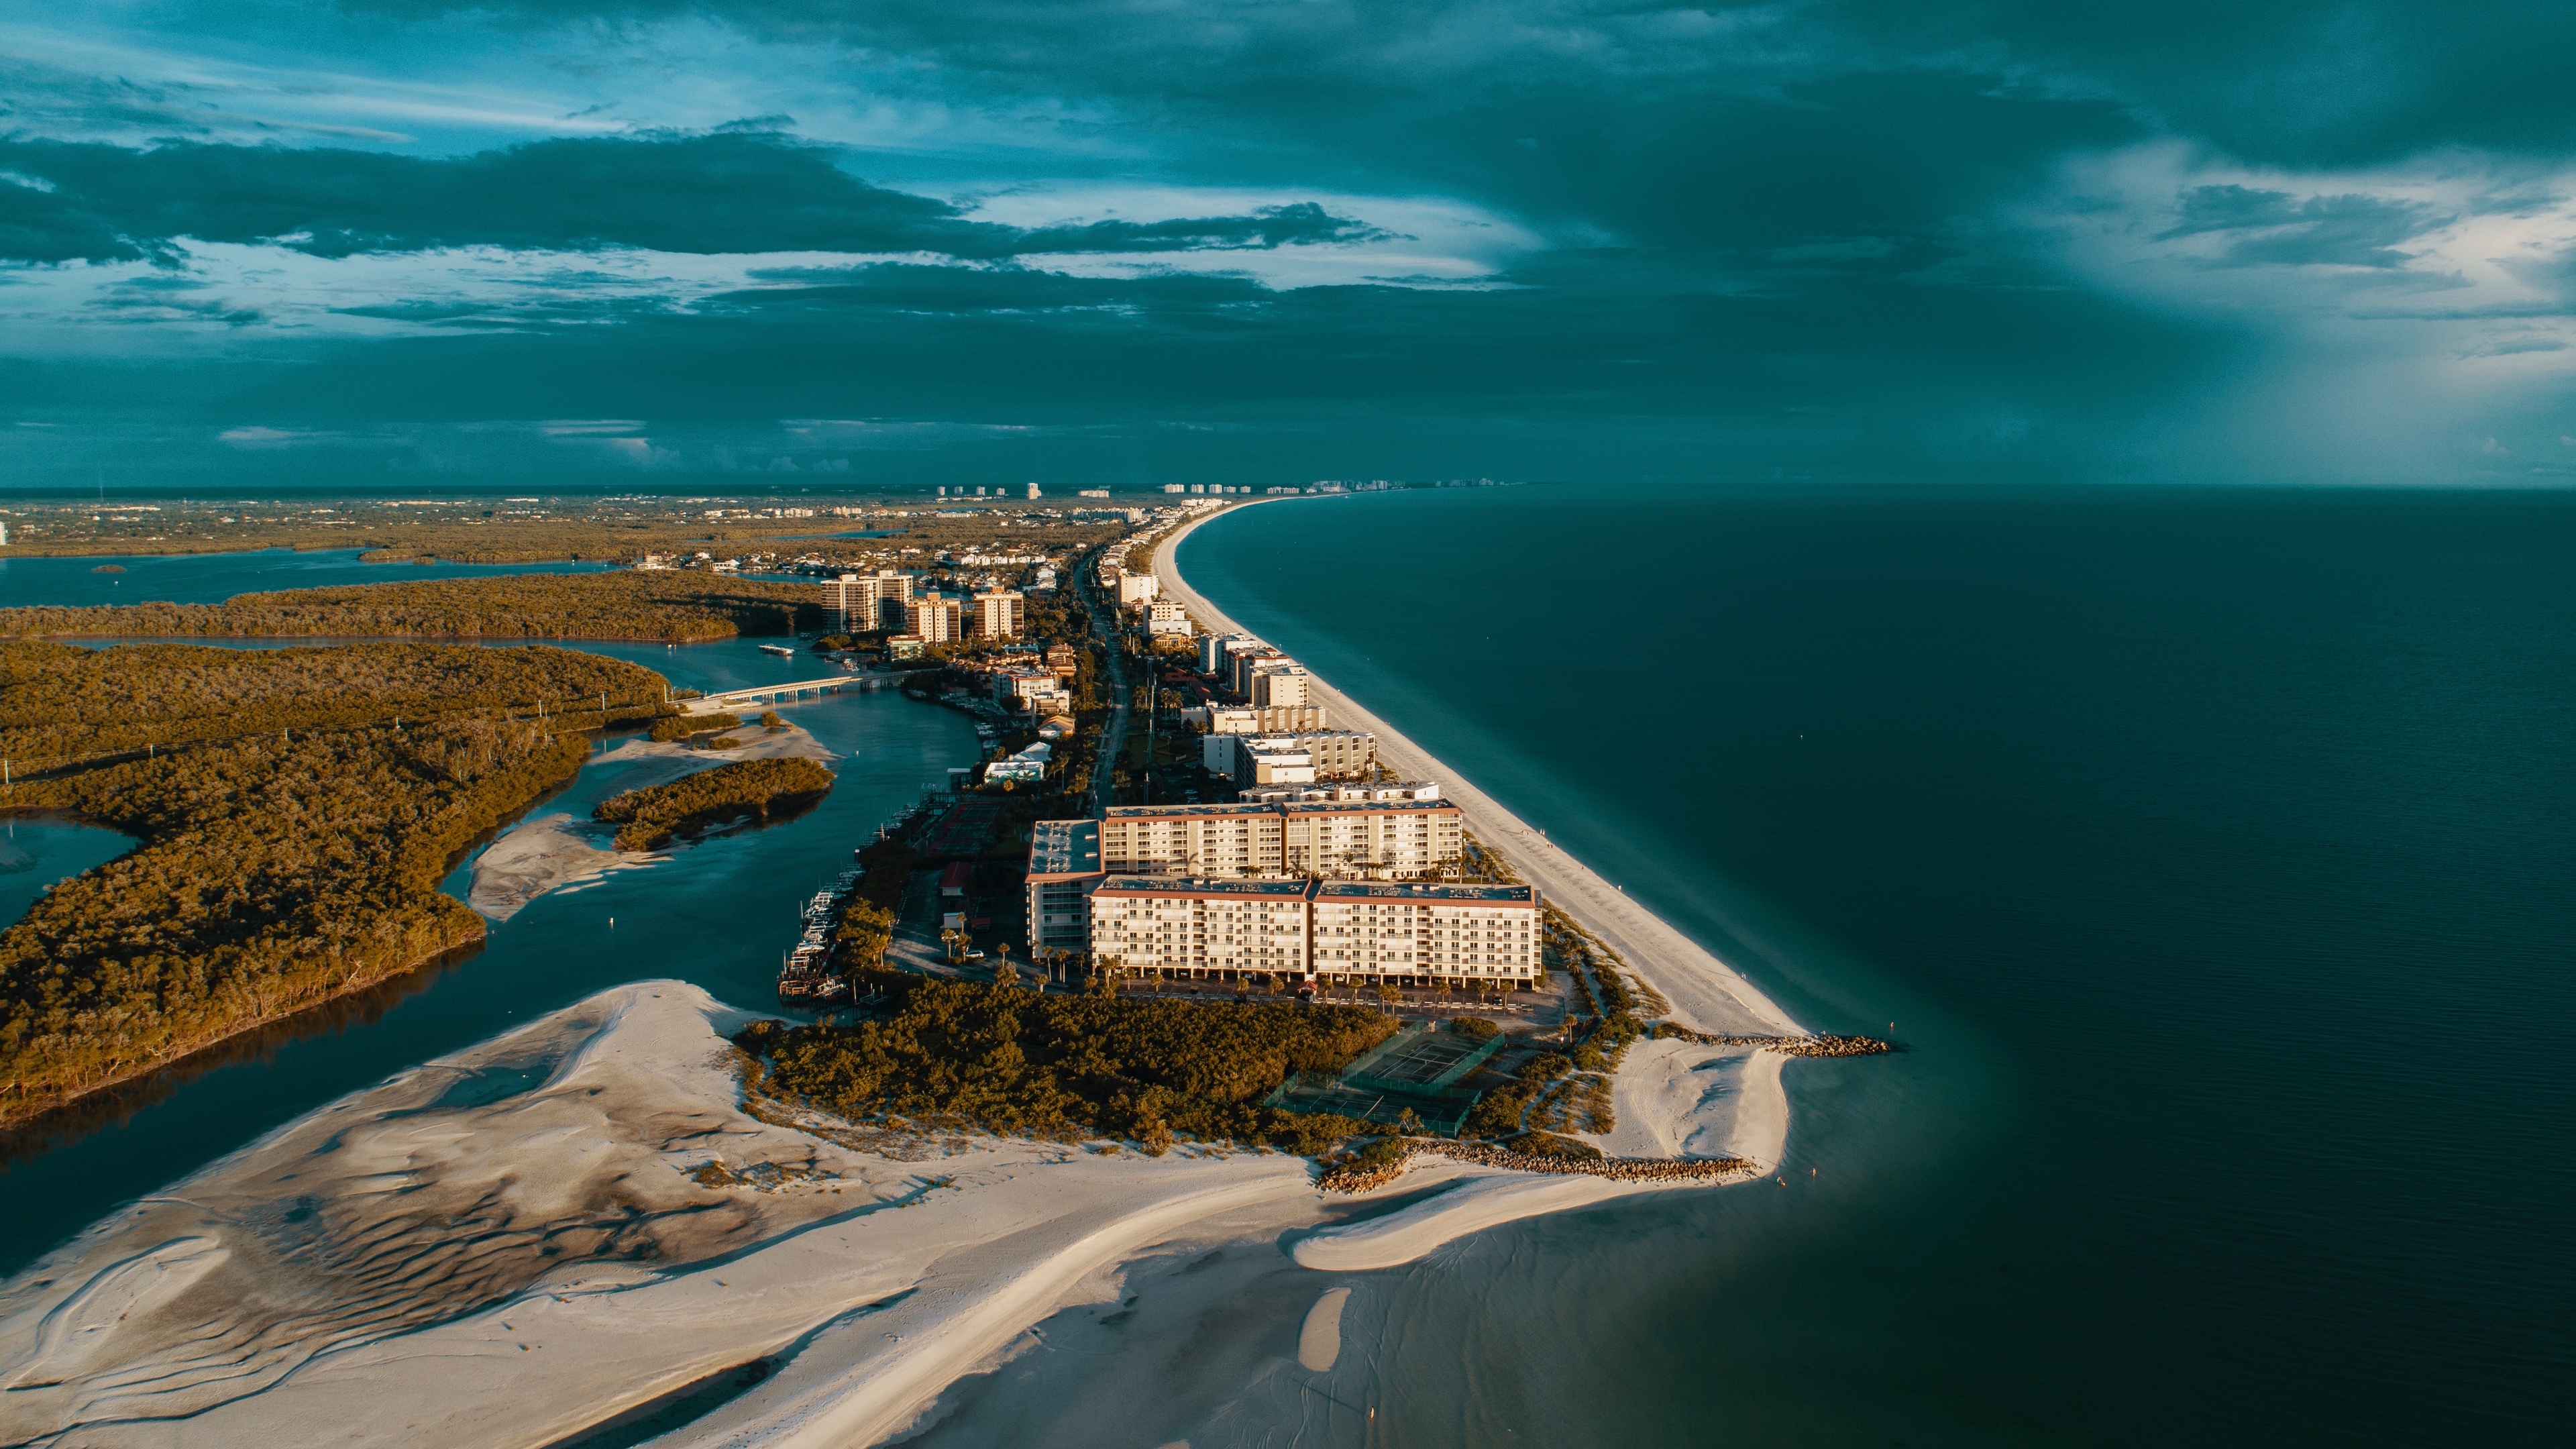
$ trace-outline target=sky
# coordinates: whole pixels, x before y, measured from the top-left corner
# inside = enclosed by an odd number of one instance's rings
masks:
[[[870,0],[500,0],[92,0],[79,6],[0,0],[0,488],[204,488],[254,480],[407,487],[427,478],[624,483],[764,472],[848,485],[1298,483],[1324,478],[1759,479],[2563,486],[2576,475],[2576,7],[2290,1],[2115,7],[2000,0],[1858,0],[1678,8],[1578,0]]]

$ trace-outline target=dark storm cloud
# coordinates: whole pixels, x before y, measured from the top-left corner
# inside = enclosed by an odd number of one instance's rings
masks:
[[[839,168],[840,151],[772,133],[731,130],[699,137],[556,139],[445,160],[364,151],[173,143],[144,149],[42,140],[0,140],[0,201],[0,258],[44,262],[167,257],[177,238],[246,243],[270,240],[319,256],[478,245],[549,250],[625,246],[689,253],[788,251],[933,252],[972,259],[1035,253],[1259,248],[1359,239],[1371,230],[1310,203],[1268,208],[1251,215],[1140,223],[1114,221],[1033,231],[967,220],[949,203],[871,185]]]
[[[2131,105],[2161,129],[2212,142],[2243,158],[2297,165],[2383,161],[2450,144],[2543,154],[2576,148],[2576,108],[2567,104],[2566,56],[2576,55],[2576,7],[2511,0],[2269,0],[2178,0],[2156,5],[2069,5],[2060,0],[1839,0],[1665,8],[1608,0],[1384,0],[1383,4],[1175,5],[1133,0],[501,0],[338,0],[343,8],[393,16],[512,15],[546,26],[571,18],[716,14],[766,36],[832,34],[867,55],[904,59],[884,72],[887,83],[1052,95],[1122,96],[1150,113],[1293,116],[1302,130],[1326,107],[1355,105],[1382,117],[1460,91],[1495,95],[1575,75],[1643,99],[1670,82],[1741,95],[1844,73],[1952,70],[2008,74],[2056,91]]]
[[[2472,146],[2525,156],[2576,149],[2576,107],[2569,107],[2566,57],[2576,53],[2576,7],[2497,0],[2465,4],[2418,0],[2180,0],[2154,5],[2068,5],[2055,0],[1832,0],[1809,13],[1858,44],[1928,55],[1976,55],[1989,64],[2122,99],[2171,132],[2211,142],[2240,157],[2290,165],[2348,165],[2387,161],[2446,146]]]
[[[2410,201],[2356,194],[2296,198],[2289,193],[2230,184],[2197,187],[2183,194],[2178,224],[2160,234],[2161,240],[2213,233],[2236,235],[2218,259],[2224,265],[2330,265],[2395,269],[2412,259],[2397,246],[2440,222],[2432,208]]]

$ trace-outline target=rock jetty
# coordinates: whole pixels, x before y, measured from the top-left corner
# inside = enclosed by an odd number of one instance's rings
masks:
[[[1862,1036],[1820,1035],[1781,1036],[1707,1034],[1666,1021],[1651,1023],[1650,1033],[1657,1038],[1677,1038],[1708,1045],[1749,1046],[1793,1056],[1812,1057],[1846,1057],[1889,1053],[1893,1050],[1892,1044],[1883,1040]]]
[[[1327,1167],[1317,1185],[1326,1192],[1363,1193],[1394,1180],[1404,1172],[1415,1155],[1427,1154],[1481,1166],[1543,1174],[1596,1176],[1625,1181],[1675,1181],[1714,1178],[1757,1169],[1757,1163],[1741,1157],[1697,1159],[1576,1158],[1518,1153],[1493,1144],[1438,1141],[1405,1141],[1393,1156],[1376,1162],[1344,1162]]]

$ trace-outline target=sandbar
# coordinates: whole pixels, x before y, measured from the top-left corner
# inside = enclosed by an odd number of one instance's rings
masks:
[[[504,922],[540,895],[581,885],[616,870],[651,866],[671,859],[668,851],[621,851],[613,848],[615,829],[561,811],[529,817],[498,838],[475,859],[465,903],[491,921]],[[830,765],[837,757],[803,728],[791,725],[777,730],[747,724],[739,736],[741,748],[722,751],[694,750],[680,743],[630,739],[593,757],[585,769],[607,764],[626,767],[616,784],[622,789],[637,789],[666,783],[703,770],[746,759],[804,757]]]

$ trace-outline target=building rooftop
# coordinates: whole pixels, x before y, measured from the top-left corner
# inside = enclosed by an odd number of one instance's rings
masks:
[[[1278,810],[1289,814],[1310,813],[1404,812],[1409,811],[1458,813],[1459,807],[1450,801],[1434,800],[1351,801],[1287,801],[1262,805],[1257,808]]]
[[[1527,885],[1425,884],[1359,881],[1327,881],[1318,883],[1315,897],[1320,900],[1360,898],[1414,900],[1494,902],[1508,904],[1534,904],[1537,898],[1535,888]]]
[[[1099,822],[1087,819],[1037,821],[1032,827],[1028,875],[1086,875],[1100,872]]]
[[[1276,807],[1270,805],[1219,802],[1193,805],[1180,804],[1109,807],[1105,815],[1109,819],[1147,818],[1169,816],[1213,817],[1254,815],[1274,813]]]
[[[1125,895],[1223,895],[1280,899],[1304,899],[1313,883],[1300,879],[1217,879],[1122,875],[1106,877],[1096,894]]]

